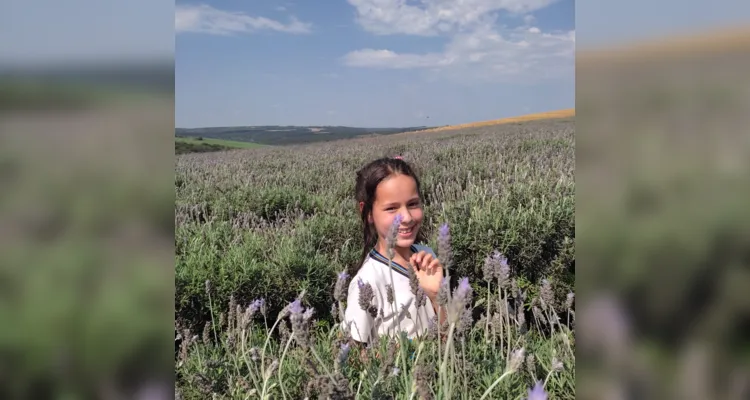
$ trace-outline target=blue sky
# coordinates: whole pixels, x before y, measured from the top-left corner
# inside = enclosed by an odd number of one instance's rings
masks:
[[[514,29],[523,29],[527,13],[536,18],[530,22],[544,33],[558,34],[575,29],[575,48],[610,48],[615,44],[679,34],[714,30],[733,25],[747,26],[750,16],[750,1],[722,2],[710,7],[697,0],[586,0],[549,2],[545,0],[463,0],[470,8],[446,7],[437,23],[435,4],[449,5],[458,1],[430,1],[434,8],[425,7],[420,1],[404,0],[403,4],[416,4],[426,11],[392,13],[394,1],[298,0],[250,0],[189,2],[166,0],[71,0],[59,3],[47,0],[4,0],[0,20],[0,65],[76,64],[105,59],[129,61],[135,59],[176,56],[177,83],[176,123],[180,126],[224,125],[269,123],[292,124],[315,124],[332,123],[364,126],[440,124],[480,120],[574,105],[573,61],[562,57],[541,57],[530,52],[502,53],[502,43],[492,33],[514,44],[523,40]],[[221,11],[268,19],[245,19],[244,29],[254,25],[258,29],[224,35],[176,30],[187,6],[204,4],[215,8],[214,21],[228,23]],[[537,68],[510,75],[509,57],[520,67],[524,58],[536,60]],[[486,8],[496,4],[536,6],[514,15],[504,8]],[[490,53],[482,60],[471,63],[471,43],[479,43],[480,53]],[[541,42],[528,40],[527,50],[540,49]],[[569,44],[559,39],[555,45],[567,52]],[[302,25],[290,25],[290,16],[296,16]],[[300,26],[309,28],[309,32],[295,32]],[[360,52],[366,49],[392,51],[388,52]],[[487,66],[506,66],[505,72]],[[542,54],[554,54],[549,45]],[[453,63],[439,66],[440,61]]]
[[[574,0],[328,0],[324,1],[282,0],[218,0],[199,2],[177,0],[175,20],[176,126],[181,127],[254,125],[339,125],[377,127],[394,127],[453,124],[573,107],[575,103],[574,57],[575,47],[575,5]]]

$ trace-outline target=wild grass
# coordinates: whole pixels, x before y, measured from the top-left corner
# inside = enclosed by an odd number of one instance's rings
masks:
[[[407,398],[525,398],[538,380],[552,398],[574,398],[574,316],[568,297],[574,281],[574,140],[571,120],[556,120],[432,133],[416,133],[302,146],[179,156],[176,174],[176,368],[178,392],[182,398]],[[354,172],[368,161],[386,155],[401,155],[420,171],[425,207],[427,245],[438,249],[437,226],[449,223],[453,258],[447,290],[454,289],[445,307],[463,306],[448,323],[426,337],[411,340],[382,338],[366,348],[349,341],[338,314],[345,305],[333,296],[338,277],[352,276],[356,269],[362,240],[353,197]],[[509,266],[501,284],[486,266],[501,258]]]

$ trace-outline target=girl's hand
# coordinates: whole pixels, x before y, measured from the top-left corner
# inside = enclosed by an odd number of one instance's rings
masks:
[[[433,255],[423,250],[412,255],[409,261],[415,270],[420,286],[431,300],[434,300],[440,287],[443,277],[443,267],[439,259],[433,257]]]

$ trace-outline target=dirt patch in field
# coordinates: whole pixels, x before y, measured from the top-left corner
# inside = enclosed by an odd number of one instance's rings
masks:
[[[538,120],[564,118],[575,117],[575,108],[568,109],[539,113],[523,115],[523,116],[505,118],[501,119],[476,122],[463,124],[453,125],[417,131],[413,132],[432,132],[450,130],[477,127],[496,125],[503,124]]]

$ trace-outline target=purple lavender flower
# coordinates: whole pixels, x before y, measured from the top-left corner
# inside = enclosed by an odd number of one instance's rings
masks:
[[[424,362],[419,362],[414,368],[414,379],[419,397],[419,398],[424,399],[433,399],[433,395],[430,389],[430,382],[432,378],[433,373],[433,369]]]
[[[512,353],[506,369],[508,371],[516,371],[520,368],[523,363],[525,359],[525,348],[521,347],[521,348],[514,350]]]
[[[246,322],[244,316],[244,313],[242,307],[238,303],[235,308],[235,319],[236,327],[240,329],[245,329],[246,327]],[[250,322],[248,321],[247,321],[248,324]]]
[[[342,301],[346,299],[347,295],[347,290],[349,275],[346,271],[342,271],[338,276],[334,289],[334,299],[337,301]]]
[[[564,365],[562,361],[561,361],[555,357],[554,356],[551,362],[552,370],[556,372],[559,372],[563,370],[564,369]]]
[[[468,280],[468,277],[464,277],[459,281],[459,285],[458,288],[461,294],[462,293],[466,293],[466,292],[471,290],[471,287]]]
[[[456,333],[457,337],[462,338],[467,337],[471,330],[473,323],[473,319],[472,310],[469,308],[464,308],[461,313],[459,320],[456,327]]]
[[[458,302],[462,307],[468,304],[471,300],[472,289],[466,276],[459,281],[458,287],[454,290],[454,301]]]
[[[393,249],[395,246],[400,225],[404,217],[399,213],[394,219],[391,226],[389,230],[388,236],[386,239],[388,256],[391,258],[393,257]]]
[[[266,373],[267,375],[266,379],[276,372],[276,368],[277,369],[279,365],[279,361],[276,359],[274,359],[270,365],[269,368]]]
[[[542,311],[537,306],[533,306],[532,309],[532,314],[534,315],[535,319],[539,320],[542,324],[546,324],[548,323],[547,319]]]
[[[495,260],[491,255],[486,258],[482,269],[483,275],[483,279],[487,282],[491,282],[495,277],[495,266],[494,264]]]
[[[265,315],[265,304],[264,299],[260,298],[255,300],[249,304],[245,311],[245,315],[244,317],[247,323],[253,320],[255,314],[259,311]]]
[[[419,288],[419,280],[417,276],[415,268],[412,265],[409,269],[408,267],[408,273],[409,283],[412,294],[416,295]]]
[[[310,321],[312,318],[314,314],[314,308],[307,308],[303,315],[303,320],[306,322]]]
[[[398,214],[394,219],[392,223],[393,226],[397,228],[398,228],[403,220],[403,216],[400,214]]]
[[[526,322],[525,317],[525,312],[523,304],[521,304],[521,306],[517,308],[516,313],[516,318],[518,327],[523,331],[525,330],[525,326]]]
[[[290,304],[288,309],[291,314],[293,315],[297,315],[301,314],[305,311],[304,310],[299,299],[295,299],[295,301]]]
[[[401,304],[401,308],[400,313],[407,319],[412,320],[412,317],[408,307],[407,304]]]
[[[490,283],[493,279],[497,279],[500,286],[502,287],[506,286],[510,273],[510,269],[507,258],[498,251],[496,250],[485,259],[485,263],[483,269],[484,280]]]
[[[467,278],[465,277],[459,281],[458,287],[454,290],[452,298],[448,306],[448,317],[451,323],[457,323],[461,326],[461,319],[466,317],[463,315],[467,305],[471,304],[472,290]]]
[[[438,305],[442,306],[446,306],[450,299],[449,284],[447,278],[443,277],[440,287],[438,291],[437,298]]]
[[[501,287],[505,287],[507,285],[510,274],[510,267],[507,258],[500,253],[496,251],[493,255],[499,265],[496,271],[496,275],[498,282]]]
[[[292,328],[297,342],[304,347],[310,346],[309,335],[310,322],[314,313],[314,308],[309,308],[305,309],[301,304],[301,300],[297,299],[288,306]]]
[[[525,364],[527,370],[530,374],[535,375],[536,371],[536,367],[535,358],[534,354],[529,353],[526,357]]]
[[[256,347],[254,347],[250,349],[249,354],[250,352],[250,357],[252,361],[258,361],[260,358],[260,350]]]
[[[548,279],[542,279],[539,293],[539,297],[541,301],[542,308],[546,310],[547,307],[552,308],[554,307],[554,294],[550,283]]]
[[[255,300],[251,303],[249,307],[251,314],[255,315],[254,314],[259,311],[264,304],[264,299],[260,298]]]
[[[566,302],[566,306],[568,310],[572,309],[572,308],[574,301],[575,296],[573,292],[571,292],[567,294]]]
[[[426,295],[421,287],[417,289],[417,292],[415,296],[415,304],[417,308],[417,309],[421,307],[426,305]]]
[[[345,364],[347,359],[348,359],[348,355],[350,351],[350,345],[347,343],[340,345],[340,348],[337,361],[339,365],[341,365]]]
[[[440,237],[447,237],[449,240],[450,238],[450,234],[449,225],[446,223],[444,223],[439,229],[439,233]]]
[[[495,335],[501,332],[502,332],[504,322],[502,313],[500,312],[494,312],[490,319],[490,326],[492,330],[494,336]]]
[[[453,254],[451,246],[451,236],[449,227],[447,223],[445,223],[439,228],[438,243],[438,249],[439,257],[442,263],[445,268],[451,268],[453,259]]]
[[[374,297],[373,287],[368,283],[364,284],[360,278],[358,284],[360,290],[358,299],[358,303],[361,309],[367,312],[374,318],[377,316],[377,308],[370,303]]]
[[[544,389],[541,381],[537,381],[534,387],[528,390],[528,396],[527,400],[547,400],[548,396]]]
[[[437,315],[436,315],[431,318],[428,321],[427,338],[431,340],[437,338],[438,334],[438,328]]]
[[[332,305],[330,312],[331,316],[332,315],[335,321],[338,316],[338,309],[337,304],[335,301]]]
[[[264,298],[260,298],[259,301],[259,305],[260,311],[263,316],[266,316],[267,310],[266,302],[265,302]]]

